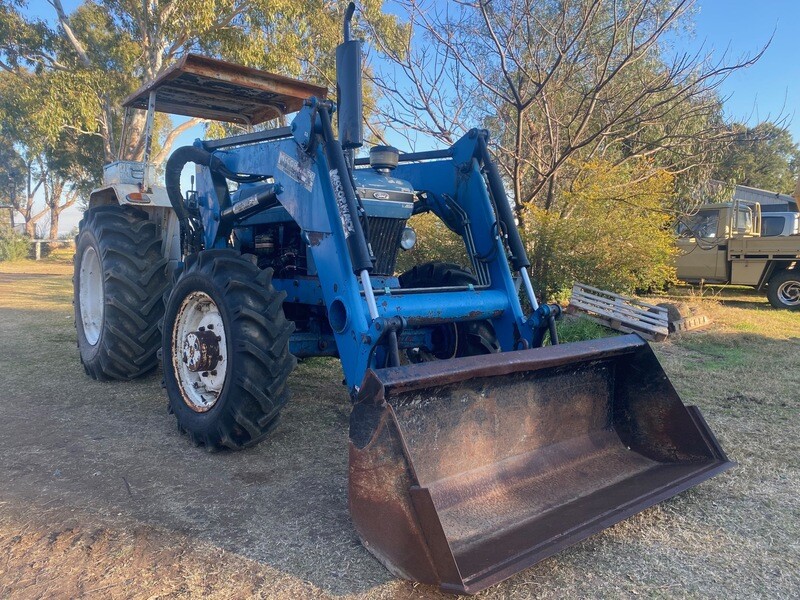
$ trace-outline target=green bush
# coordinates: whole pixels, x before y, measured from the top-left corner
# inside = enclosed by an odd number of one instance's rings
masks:
[[[28,257],[30,250],[30,244],[27,238],[19,234],[8,226],[0,226],[0,261],[14,261],[24,259]]]
[[[470,269],[470,263],[462,237],[450,231],[444,223],[432,213],[425,213],[411,217],[408,224],[414,229],[417,235],[417,243],[410,251],[400,251],[397,262],[396,271],[402,273],[409,270],[416,265],[431,261],[440,261],[454,263]]]
[[[673,191],[673,177],[665,172],[652,172],[645,166],[635,164],[616,166],[606,162],[596,161],[581,165],[581,173],[568,189],[558,192],[553,206],[546,210],[533,203],[523,209],[523,234],[533,266],[533,278],[537,287],[549,301],[564,301],[569,297],[572,284],[577,281],[620,293],[629,293],[660,289],[674,280],[674,259],[675,247],[670,215],[664,209],[665,202]]]
[[[618,335],[615,331],[603,326],[596,322],[584,316],[579,316],[565,315],[563,319],[557,322],[557,331],[560,343],[564,343],[596,339]]]

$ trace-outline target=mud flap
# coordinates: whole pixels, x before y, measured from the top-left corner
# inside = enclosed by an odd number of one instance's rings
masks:
[[[603,529],[734,466],[725,455],[696,407],[684,406],[647,343],[633,335],[521,351],[425,363],[368,372],[350,419],[349,503],[353,523],[365,546],[394,574],[454,593],[475,593]]]

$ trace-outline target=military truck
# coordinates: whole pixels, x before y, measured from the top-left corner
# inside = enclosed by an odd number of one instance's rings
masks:
[[[760,204],[736,201],[702,205],[696,213],[682,222],[678,229],[678,242],[679,254],[676,262],[678,278],[689,283],[713,283],[751,286],[760,291],[766,290],[769,302],[775,308],[800,310],[800,235],[762,236],[762,217]]]

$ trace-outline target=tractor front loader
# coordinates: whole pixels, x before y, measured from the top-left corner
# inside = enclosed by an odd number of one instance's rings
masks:
[[[324,88],[191,54],[127,100],[128,107],[162,111],[254,125],[296,111],[290,126],[204,141],[175,150],[166,165],[164,189],[154,185],[144,167],[140,181],[114,182],[94,193],[79,234],[75,269],[76,319],[82,361],[93,378],[128,379],[154,368],[159,348],[170,409],[193,442],[211,449],[241,449],[260,442],[273,428],[288,397],[287,380],[297,357],[338,356],[353,404],[350,426],[349,502],[353,522],[365,546],[394,574],[460,593],[474,593],[602,529],[731,467],[698,410],[683,404],[647,343],[635,335],[559,345],[555,325],[559,306],[538,304],[528,273],[529,264],[500,175],[489,152],[487,131],[474,129],[447,149],[403,154],[388,146],[374,146],[366,158],[354,158],[362,144],[361,42],[349,39],[350,5],[345,20],[345,41],[336,49],[338,103],[326,99]],[[430,211],[463,239],[469,265],[428,262],[399,275],[394,271],[398,253],[415,243],[410,217]],[[180,174],[186,164],[194,164],[198,189],[183,193]],[[520,291],[533,310],[523,312]]]

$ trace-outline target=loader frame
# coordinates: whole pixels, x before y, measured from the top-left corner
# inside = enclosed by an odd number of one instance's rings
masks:
[[[290,302],[326,308],[348,387],[355,392],[369,369],[387,365],[386,337],[392,331],[399,335],[399,349],[412,347],[430,333],[430,326],[452,322],[491,320],[503,351],[537,346],[534,330],[548,325],[544,307],[532,320],[523,313],[517,286],[508,264],[507,245],[495,226],[501,219],[494,207],[508,199],[494,197],[487,180],[491,158],[485,150],[487,132],[474,129],[448,149],[429,153],[402,155],[393,177],[410,182],[415,190],[421,190],[438,201],[430,206],[443,220],[449,217],[443,210],[457,211],[471,236],[467,246],[473,264],[485,274],[484,284],[463,289],[400,289],[397,277],[371,277],[366,289],[348,241],[347,220],[342,213],[350,177],[337,169],[331,158],[338,148],[335,139],[326,136],[324,122],[330,118],[331,106],[312,97],[292,122],[291,127],[235,138],[198,143],[203,149],[213,152],[232,172],[269,177],[283,188],[277,199],[308,238],[317,277],[275,278],[272,285],[285,291]],[[210,169],[198,166],[198,198],[206,248],[224,247],[228,240],[218,237],[221,212],[226,208],[225,200],[217,198]],[[331,346],[301,333],[292,338],[291,349],[296,356],[331,355]],[[248,227],[275,219],[276,207],[241,222],[237,227]]]

